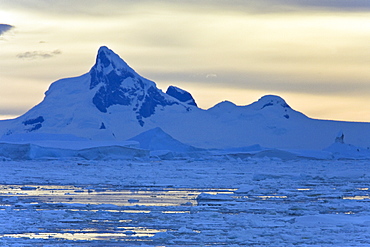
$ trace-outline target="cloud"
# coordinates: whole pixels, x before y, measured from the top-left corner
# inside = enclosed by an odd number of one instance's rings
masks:
[[[141,5],[141,3],[137,4],[135,0],[108,0],[104,1],[98,0],[89,0],[89,4],[86,4],[86,1],[82,0],[75,0],[53,1],[53,4],[50,4],[50,0],[35,0],[31,1],[27,0],[19,0],[15,1],[10,1],[4,2],[2,8],[4,9],[8,8],[12,10],[16,9],[24,12],[42,14],[49,14],[62,16],[85,15],[90,16],[92,15],[96,17],[101,16],[107,16],[107,17],[124,13],[129,13],[133,6]],[[149,0],[145,0],[142,2],[150,2]],[[162,1],[152,1],[157,3]]]
[[[206,75],[206,78],[213,79],[211,78],[216,78],[217,76],[217,74],[211,73],[210,73]]]
[[[13,26],[8,24],[0,24],[0,36],[4,33],[8,31],[13,28]]]
[[[349,0],[351,1],[345,0],[313,0],[307,1],[285,0],[279,0],[275,2],[279,2],[282,4],[295,6],[306,7],[324,8],[329,9],[342,10],[347,11],[345,10],[350,10],[369,11],[370,9],[370,1],[364,0]]]
[[[1,116],[18,116],[22,114],[27,111],[27,107],[29,106],[13,106],[15,105],[10,106],[6,106],[2,105],[3,106],[0,106],[0,119],[2,118],[4,119],[6,118],[2,117]]]
[[[239,89],[277,92],[281,93],[285,92],[316,95],[353,95],[362,96],[367,95],[370,91],[370,85],[367,80],[362,81],[350,82],[346,80],[341,80],[335,81],[331,78],[326,79],[324,78],[319,79],[310,77],[303,79],[298,76],[282,75],[271,73],[260,73],[244,71],[218,71],[217,76],[207,77],[205,79],[204,75],[209,75],[205,72],[200,72],[196,74],[191,74],[191,72],[179,72],[173,73],[167,72],[147,71],[144,76],[158,83],[165,83],[170,84],[176,82],[180,82],[184,84],[190,84],[207,85],[211,88],[217,87]]]
[[[207,11],[220,11],[224,12],[228,10],[247,13],[265,14],[266,13],[278,13],[310,11],[332,11],[337,12],[358,11],[365,12],[370,11],[370,1],[366,0],[311,0],[307,1],[287,0],[232,0],[190,0],[186,1],[180,0],[143,0],[139,1],[131,0],[108,0],[104,1],[98,0],[90,0],[87,6],[86,1],[78,0],[53,1],[52,7],[49,0],[19,0],[17,1],[9,1],[4,3],[4,7],[16,8],[23,11],[57,15],[62,16],[79,16],[81,15],[99,17],[106,17],[119,16],[123,14],[127,16],[140,13],[144,15],[151,15],[156,8],[168,9],[175,8],[182,11],[202,12]]]
[[[248,1],[242,0],[234,0],[231,5],[229,0],[205,0],[201,1],[197,0],[198,1],[193,1],[194,5],[201,4],[223,9],[231,9],[238,10],[246,12],[267,13],[272,12],[283,12],[306,11],[315,11],[319,10],[332,11],[370,11],[370,1],[364,0],[311,0],[307,1],[287,0],[252,0]]]
[[[22,53],[17,54],[17,57],[23,59],[36,59],[40,58],[44,59],[53,57],[62,53],[61,52],[60,50],[55,50],[50,52],[40,51],[30,51]]]

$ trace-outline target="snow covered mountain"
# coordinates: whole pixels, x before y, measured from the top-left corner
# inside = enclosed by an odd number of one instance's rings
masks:
[[[53,83],[45,94],[44,100],[21,117],[13,120],[0,122],[0,127],[4,135],[11,135],[15,133],[28,133],[33,132],[46,133],[71,134],[90,139],[117,140],[125,139],[143,131],[143,127],[148,118],[153,115],[156,111],[160,111],[167,107],[174,108],[180,112],[187,112],[194,106],[182,102],[174,97],[164,93],[156,87],[155,83],[140,76],[131,68],[116,54],[106,47],[100,47],[95,64],[88,73],[78,77],[59,80]]]
[[[88,73],[78,77],[62,79],[52,83],[43,101],[21,116],[15,119],[0,121],[0,140],[28,140],[29,135],[42,135],[44,139],[58,140],[58,136],[64,137],[71,136],[97,141],[123,141],[138,135],[144,132],[158,127],[173,138],[187,145],[202,148],[223,148],[242,147],[257,144],[266,147],[292,149],[323,149],[331,144],[339,131],[343,132],[346,137],[346,142],[364,148],[370,147],[370,123],[363,123],[317,120],[311,119],[292,109],[281,97],[268,95],[249,105],[239,106],[227,101],[222,102],[207,110],[200,109],[189,92],[174,86],[170,86],[165,93],[158,89],[155,83],[139,75],[111,50],[104,46],[99,49],[95,64]]]

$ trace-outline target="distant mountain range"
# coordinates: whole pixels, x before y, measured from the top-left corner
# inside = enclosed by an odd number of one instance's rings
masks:
[[[39,135],[56,141],[67,136],[95,141],[123,141],[132,138],[142,138],[147,135],[137,136],[142,133],[154,129],[153,133],[159,133],[172,141],[168,143],[180,142],[187,146],[182,146],[178,143],[173,144],[182,149],[191,148],[233,148],[250,146],[257,144],[269,148],[292,149],[315,149],[320,150],[329,146],[333,143],[339,132],[344,134],[344,142],[365,148],[370,148],[370,123],[347,122],[311,119],[299,112],[294,110],[280,97],[271,95],[264,96],[254,103],[244,106],[238,106],[231,102],[224,101],[207,110],[199,108],[190,93],[175,86],[170,86],[165,93],[158,88],[154,82],[139,75],[111,50],[104,46],[99,49],[96,62],[89,72],[78,77],[62,79],[52,83],[45,96],[43,101],[18,118],[0,121],[0,141],[22,141]],[[144,141],[142,145],[156,145]],[[213,88],[209,88],[210,94]]]

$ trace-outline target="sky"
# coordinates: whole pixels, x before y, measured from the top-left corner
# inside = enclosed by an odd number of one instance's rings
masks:
[[[0,0],[0,119],[12,118],[22,114],[41,101],[50,84],[61,78],[78,76],[88,72],[93,65],[99,47],[105,45],[121,56],[127,63],[141,75],[155,82],[164,92],[170,84],[190,91],[200,108],[207,109],[222,101],[227,100],[239,105],[248,105],[268,94],[280,95],[294,109],[312,118],[337,120],[370,122],[370,0],[312,0],[308,1],[280,0],[138,0]]]

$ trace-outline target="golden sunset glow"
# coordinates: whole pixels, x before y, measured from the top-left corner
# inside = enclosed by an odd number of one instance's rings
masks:
[[[343,10],[340,6],[324,8],[300,5],[289,7],[286,3],[264,12],[260,7],[263,1],[258,4],[233,4],[225,1],[199,2],[144,1],[140,3],[110,0],[102,2],[93,0],[89,6],[84,6],[84,1],[66,1],[77,6],[73,8],[61,3],[55,5],[41,1],[20,1],[0,3],[0,24],[13,25],[12,30],[0,33],[0,89],[0,115],[4,118],[21,114],[42,100],[43,94],[51,83],[60,78],[77,76],[87,72],[94,63],[97,50],[102,45],[106,45],[118,54],[141,75],[156,82],[164,92],[169,85],[175,85],[192,93],[199,106],[206,109],[226,99],[240,105],[250,104],[266,94],[276,94],[281,96],[295,109],[313,118],[333,119],[351,121],[370,121],[370,47],[370,9]]]

